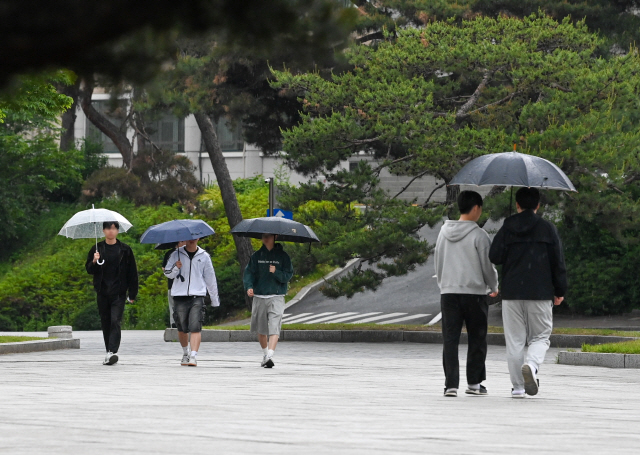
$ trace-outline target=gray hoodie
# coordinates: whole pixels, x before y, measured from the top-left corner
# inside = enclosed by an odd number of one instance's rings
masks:
[[[484,295],[498,290],[498,273],[488,257],[491,241],[487,233],[472,221],[457,221],[447,220],[442,228],[437,239],[435,250],[435,266],[438,284],[442,294],[461,294]]]

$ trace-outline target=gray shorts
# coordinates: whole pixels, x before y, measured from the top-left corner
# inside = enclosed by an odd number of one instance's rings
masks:
[[[194,297],[187,300],[175,296],[173,297],[174,305],[174,318],[178,331],[185,333],[194,333],[201,332],[205,316],[204,297]]]
[[[262,298],[253,296],[251,326],[250,328],[251,332],[263,335],[280,335],[280,332],[285,305],[285,301],[284,296],[277,296],[269,298]]]

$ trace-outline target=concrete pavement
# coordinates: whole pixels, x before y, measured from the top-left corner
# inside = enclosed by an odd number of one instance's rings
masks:
[[[640,442],[640,378],[635,371],[553,364],[557,351],[551,349],[540,375],[541,391],[537,398],[512,400],[503,348],[490,346],[487,365],[489,397],[460,396],[455,399],[442,397],[443,381],[439,345],[396,343],[284,343],[278,348],[274,370],[259,368],[261,353],[256,343],[205,343],[201,349],[198,368],[180,367],[180,345],[162,342],[162,332],[127,331],[123,335],[120,364],[113,367],[102,366],[103,350],[100,332],[75,332],[82,340],[82,349],[0,356],[0,453],[14,454],[191,453],[379,453],[506,454],[521,453],[544,454],[636,453]]]

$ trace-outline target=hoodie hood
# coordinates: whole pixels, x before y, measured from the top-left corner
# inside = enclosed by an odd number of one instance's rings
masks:
[[[542,218],[532,210],[527,210],[507,218],[504,222],[505,229],[517,235],[523,235],[533,230],[534,228]]]
[[[476,222],[472,221],[465,221],[447,220],[441,229],[441,234],[448,240],[452,242],[457,242],[463,239],[470,233],[474,230],[479,228]]]

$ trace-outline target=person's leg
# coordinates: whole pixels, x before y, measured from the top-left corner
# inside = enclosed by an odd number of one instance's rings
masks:
[[[279,296],[269,299],[267,306],[267,315],[269,336],[268,349],[270,354],[275,351],[279,338],[285,306],[284,296]]]
[[[204,297],[199,297],[194,299],[193,299],[190,305],[188,317],[188,321],[190,336],[190,345],[191,351],[189,357],[189,366],[197,366],[197,356],[201,340],[201,332],[205,314],[204,303]]]
[[[188,347],[189,341],[189,334],[181,331],[178,331],[178,338],[181,346],[184,348]]]
[[[103,334],[103,338],[106,352],[110,351],[109,350],[110,327],[111,325],[111,314],[109,302],[109,299],[105,296],[98,294],[97,299],[98,308],[101,322],[101,327]]]
[[[185,302],[174,300],[174,319],[178,333],[178,339],[183,351],[183,355],[181,361],[181,366],[187,366],[189,359],[189,350],[188,346],[189,342],[188,323],[188,310],[187,305]]]
[[[547,351],[550,345],[550,337],[553,326],[553,314],[552,316],[553,305],[552,301],[527,301],[527,341],[529,346],[527,352],[525,362],[535,369],[534,374],[539,369],[544,360]]]
[[[471,385],[479,384],[486,379],[486,369],[485,364],[487,352],[488,309],[487,300],[486,296],[477,296],[465,296],[463,306],[465,323],[468,334],[468,350],[466,367],[467,383]]]
[[[174,310],[174,302],[173,298],[171,294],[171,290],[168,290],[168,301],[170,320],[170,327],[173,328],[175,327]]]
[[[268,328],[266,310],[263,300],[257,297],[253,297],[252,302],[251,322],[250,329],[252,333],[257,333],[257,337],[262,350],[263,350],[263,364],[266,359],[268,348]]]
[[[109,351],[115,354],[118,352],[121,341],[121,326],[125,305],[125,297],[119,296],[112,299],[110,305],[111,319],[109,339]]]
[[[524,353],[527,331],[523,304],[523,300],[502,300],[502,315],[506,347],[507,360],[511,381],[513,385],[514,391],[524,391],[524,380],[521,369],[524,358]]]
[[[459,386],[459,365],[458,350],[460,337],[463,321],[463,317],[459,303],[459,295],[455,294],[441,294],[441,303],[443,346],[443,365],[445,376],[445,387],[448,389],[457,389]]]

